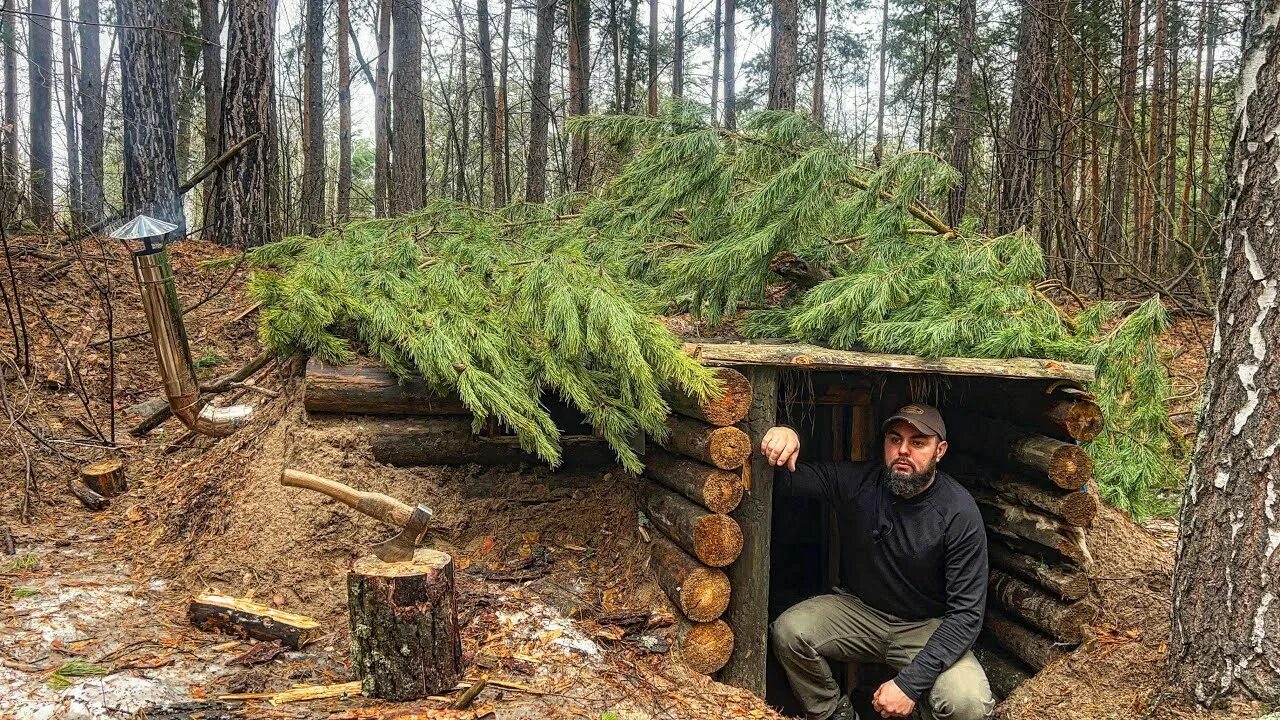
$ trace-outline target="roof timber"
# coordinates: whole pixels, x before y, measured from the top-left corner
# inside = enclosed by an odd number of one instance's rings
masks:
[[[807,344],[757,343],[729,343],[692,341],[684,344],[684,350],[707,365],[783,367],[812,370],[857,370],[908,373],[922,373],[1009,378],[1066,380],[1085,385],[1096,379],[1094,366],[1042,359],[1025,358],[991,359],[951,357],[929,358],[917,356],[838,350]]]

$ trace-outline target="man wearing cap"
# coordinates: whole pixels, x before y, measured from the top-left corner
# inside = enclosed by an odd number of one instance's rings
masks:
[[[763,437],[761,451],[776,467],[776,493],[820,498],[836,506],[840,535],[840,585],[830,594],[810,598],[789,608],[770,626],[774,651],[810,720],[855,720],[858,716],[835,682],[828,661],[879,662],[891,666],[898,674],[877,689],[871,705],[884,717],[908,717],[918,706],[925,717],[940,720],[978,720],[989,716],[995,704],[984,672],[970,650],[982,626],[987,588],[988,563],[985,530],[978,508],[966,490],[936,466],[947,451],[946,428],[939,411],[927,405],[910,403],[884,422],[883,462],[797,462],[800,450],[798,434],[788,426],[773,427]]]

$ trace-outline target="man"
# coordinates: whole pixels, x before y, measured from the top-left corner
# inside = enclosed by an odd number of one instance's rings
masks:
[[[948,449],[944,420],[936,409],[920,403],[904,406],[884,423],[884,462],[797,462],[800,446],[796,432],[788,427],[772,427],[762,440],[761,453],[776,466],[775,486],[778,493],[822,498],[836,506],[840,533],[840,585],[833,594],[812,597],[788,609],[770,626],[774,650],[810,720],[856,720],[858,716],[833,679],[828,661],[886,663],[898,674],[877,689],[871,705],[883,717],[907,717],[919,706],[925,717],[940,720],[978,720],[989,716],[994,706],[986,675],[970,650],[982,626],[988,574],[986,536],[977,506],[965,489],[936,466]]]

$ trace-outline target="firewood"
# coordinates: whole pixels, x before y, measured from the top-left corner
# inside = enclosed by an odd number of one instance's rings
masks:
[[[347,577],[353,667],[362,684],[364,695],[395,701],[419,699],[445,692],[453,688],[462,676],[462,653],[457,617],[453,560],[448,554],[421,547],[409,562],[387,563],[372,555],[361,557],[353,563]]]
[[[1041,559],[1018,552],[1007,547],[998,538],[989,543],[988,552],[990,564],[1024,580],[1038,584],[1065,601],[1081,600],[1088,595],[1090,585],[1087,575],[1078,569],[1064,564],[1051,564]]]
[[[511,436],[487,438],[473,435],[469,418],[464,417],[378,418],[367,423],[370,430],[369,442],[375,460],[380,463],[397,466],[460,465],[471,463],[493,466],[497,465],[542,464],[543,460],[521,448],[516,438]],[[616,464],[616,455],[605,441],[592,438],[564,438],[562,444],[564,465],[572,467],[601,467]]]
[[[1070,490],[1079,490],[1092,478],[1093,470],[1092,460],[1080,446],[1063,442],[1010,424],[999,419],[957,411],[948,413],[949,444],[966,452],[975,453],[996,461],[1011,469],[1021,470],[1024,475],[1040,482]]]
[[[669,399],[669,403],[674,411],[688,417],[699,419],[717,426],[730,426],[742,421],[746,416],[752,401],[752,386],[743,374],[731,368],[716,368],[715,373],[722,386],[723,393],[717,397],[700,403],[681,393],[674,393]]]
[[[667,421],[668,434],[661,444],[668,450],[709,464],[721,469],[730,470],[740,468],[751,455],[751,441],[745,432],[735,427],[716,427],[697,420],[671,415]]]
[[[72,382],[72,372],[91,340],[94,333],[101,325],[102,308],[100,304],[94,303],[89,308],[76,331],[62,346],[63,351],[46,376],[45,385],[51,389],[59,390],[70,386]]]
[[[1014,659],[999,649],[988,645],[978,644],[973,649],[975,656],[985,672],[993,695],[998,699],[1005,699],[1020,685],[1030,679],[1031,674]]]
[[[732,653],[734,644],[734,632],[722,619],[705,623],[682,623],[677,636],[677,644],[680,650],[680,658],[691,671],[710,676],[726,665]]]
[[[1074,562],[1087,571],[1092,567],[1093,559],[1088,549],[1084,532],[1081,528],[1069,525],[1057,518],[1006,502],[994,493],[975,489],[971,491],[989,530],[1000,535],[1025,540],[1043,547]]]
[[[126,491],[127,485],[123,462],[116,458],[107,458],[82,467],[79,472],[80,478],[86,486],[105,498],[112,498]]]
[[[997,569],[990,570],[991,581],[989,595],[999,607],[1012,616],[1047,633],[1058,640],[1068,643],[1080,643],[1086,635],[1088,625],[1096,615],[1095,609],[1085,601],[1066,603],[1056,599],[1040,588],[1013,577]]]
[[[227,633],[245,636],[258,640],[278,640],[285,646],[296,651],[319,635],[320,625],[316,620],[303,615],[282,611],[248,600],[201,593],[191,600],[188,610],[188,618],[193,625],[207,631]]]
[[[70,479],[67,484],[69,490],[81,503],[85,508],[91,511],[101,511],[109,506],[109,500],[83,484],[82,482],[76,479]]]
[[[1036,671],[1040,670],[1067,653],[1064,649],[1055,644],[1054,640],[1024,625],[997,608],[990,607],[986,609],[983,630],[984,636],[988,636],[1008,652]]]
[[[715,468],[694,460],[677,456],[656,447],[650,447],[645,458],[645,475],[670,488],[678,491],[686,497],[714,512],[729,513],[737,507],[742,498],[744,490],[741,473]]]
[[[721,616],[728,605],[730,594],[730,582],[723,571],[706,567],[692,558],[668,539],[660,535],[650,545],[651,565],[658,583],[673,604],[689,619],[698,622],[709,622]]]
[[[742,549],[742,533],[737,523],[727,515],[712,513],[697,506],[683,497],[662,487],[643,481],[638,491],[638,503],[652,524],[683,549],[705,564],[714,567],[723,567],[735,562]]]
[[[329,412],[359,414],[411,415],[472,415],[470,411],[457,396],[442,396],[431,391],[422,379],[415,376],[401,382],[391,371],[379,366],[365,367],[329,365],[313,357],[307,362],[304,405],[308,412]]]
[[[1023,479],[1016,474],[985,464],[969,455],[960,454],[956,456],[948,455],[944,463],[944,470],[968,487],[978,487],[992,490],[1008,500],[1061,518],[1068,523],[1080,527],[1090,527],[1098,509],[1099,500],[1098,493],[1087,488],[1068,491],[1056,487],[1048,488]]]

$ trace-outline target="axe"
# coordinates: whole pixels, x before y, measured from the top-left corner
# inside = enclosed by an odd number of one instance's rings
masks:
[[[290,469],[283,469],[280,481],[282,485],[310,489],[329,496],[369,516],[402,530],[391,538],[373,546],[373,553],[384,562],[403,562],[413,558],[415,549],[419,547],[433,516],[433,510],[422,504],[412,507],[392,497],[379,493],[356,490],[344,484],[311,474]]]

